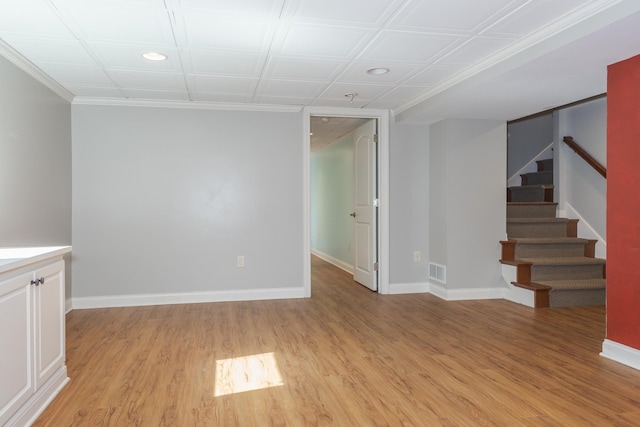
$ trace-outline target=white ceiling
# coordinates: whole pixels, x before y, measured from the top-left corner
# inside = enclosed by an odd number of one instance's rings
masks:
[[[481,117],[510,119],[605,91],[606,65],[640,52],[636,28],[640,28],[640,0],[18,0],[0,0],[0,52],[24,67],[34,65],[77,101],[123,99],[201,104],[220,103],[391,109],[400,120],[425,123],[441,117]],[[140,56],[149,50],[168,54],[167,62],[150,62]],[[364,72],[371,67],[388,67],[389,74],[374,76]],[[353,103],[344,95],[357,92]]]

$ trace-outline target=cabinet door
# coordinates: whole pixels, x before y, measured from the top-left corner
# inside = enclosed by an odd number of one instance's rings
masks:
[[[44,383],[56,372],[58,368],[64,365],[65,359],[65,295],[64,262],[60,261],[41,268],[35,271],[36,280],[40,280],[39,284],[33,287],[35,291],[34,305],[35,319],[35,367],[36,389]]]
[[[17,409],[21,407],[35,391],[35,387],[32,368],[33,363],[32,344],[33,346],[32,304],[31,281],[34,274],[30,272],[0,282],[0,421],[0,425],[4,425]]]

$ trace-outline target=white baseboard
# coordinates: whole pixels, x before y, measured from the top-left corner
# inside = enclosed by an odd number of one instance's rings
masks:
[[[72,300],[71,298],[67,298],[65,301],[65,314],[68,314],[71,310],[72,312],[73,307]]]
[[[407,283],[389,284],[389,294],[394,295],[404,294],[421,293],[428,293],[430,288],[429,283],[423,282],[425,283]]]
[[[284,299],[305,298],[305,294],[303,286],[298,288],[282,288],[260,289],[233,291],[176,293],[168,294],[149,294],[84,297],[72,298],[72,309],[79,309],[119,307],[196,303],[242,301]]]
[[[601,356],[636,369],[640,371],[640,350],[606,339],[603,342]]]
[[[514,286],[510,283],[517,281],[517,266],[506,264],[501,264],[501,270],[502,276],[508,288],[504,289],[503,298],[510,301],[534,308],[535,306],[535,292],[530,290]]]
[[[477,300],[494,299],[503,299],[504,297],[505,288],[500,287],[498,288],[473,288],[451,289],[445,289],[442,285],[431,282],[430,284],[430,293],[438,297],[447,301]]]
[[[311,248],[311,253],[321,259],[353,275],[353,266],[347,263],[332,256],[317,250]]]

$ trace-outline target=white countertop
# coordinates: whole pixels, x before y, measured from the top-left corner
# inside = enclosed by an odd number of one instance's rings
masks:
[[[51,258],[61,256],[72,251],[72,246],[55,246],[53,247],[0,247],[0,273],[12,270]]]

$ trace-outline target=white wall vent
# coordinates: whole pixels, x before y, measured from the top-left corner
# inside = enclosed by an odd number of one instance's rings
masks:
[[[429,263],[429,278],[433,280],[441,283],[446,284],[446,266],[430,262]]]

